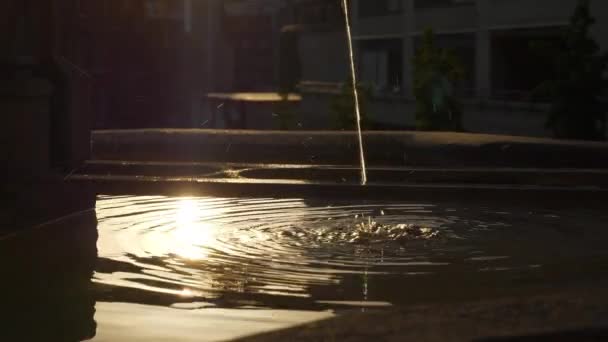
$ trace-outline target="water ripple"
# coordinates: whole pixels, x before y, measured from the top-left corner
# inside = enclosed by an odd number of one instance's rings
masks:
[[[412,284],[411,278],[436,276],[441,278],[454,273],[482,276],[490,271],[539,270],[548,261],[548,255],[566,245],[567,240],[549,224],[555,221],[553,214],[521,212],[415,203],[331,203],[298,199],[272,199],[136,197],[102,197],[97,200],[97,214],[99,222],[99,254],[102,260],[111,260],[123,266],[96,273],[96,283],[154,292],[196,297],[217,298],[228,292],[324,299],[320,302],[369,300],[374,294],[370,293],[368,281],[385,285],[384,279],[390,279],[394,286],[404,288]],[[524,221],[535,228],[532,235],[541,234],[552,242],[541,253],[529,237],[525,239],[520,235],[524,228],[513,224]],[[375,295],[378,301],[395,301],[395,291],[378,291]],[[569,243],[570,252],[577,251]]]

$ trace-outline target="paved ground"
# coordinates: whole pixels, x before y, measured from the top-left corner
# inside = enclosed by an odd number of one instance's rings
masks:
[[[305,326],[244,339],[243,342],[290,341],[489,341],[608,341],[608,293],[601,287],[591,289],[583,289],[538,297],[528,297],[505,299],[490,302],[432,305],[397,309],[387,312],[358,313],[348,314]]]

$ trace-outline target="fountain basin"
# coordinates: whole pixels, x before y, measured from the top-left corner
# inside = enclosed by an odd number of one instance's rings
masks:
[[[451,199],[426,188],[432,195],[425,198],[406,192],[392,192],[390,199],[351,194],[346,198],[338,196],[266,196],[240,193],[232,196],[161,196],[122,186],[122,192],[98,196],[94,210],[76,214],[0,240],[0,253],[6,278],[1,287],[5,293],[14,294],[8,305],[36,307],[34,324],[44,324],[50,337],[67,330],[75,336],[131,340],[150,338],[151,331],[185,339],[215,340],[240,337],[324,319],[328,321],[292,330],[261,335],[250,340],[305,340],[326,338],[329,330],[334,337],[364,340],[372,335],[380,339],[400,336],[430,340],[491,338],[509,336],[572,336],[571,341],[603,333],[606,320],[606,268],[608,264],[605,201],[546,193],[546,200],[529,196],[476,196],[460,190]],[[350,239],[349,233],[380,226],[387,231],[396,228],[408,234],[395,235],[378,233],[367,240]],[[82,330],[55,323],[63,317],[80,317]],[[122,330],[119,317],[135,317],[132,329]],[[219,317],[234,324],[213,323],[214,333],[206,336],[203,330]],[[56,320],[44,321],[44,316],[59,313]],[[56,309],[58,297],[63,301],[61,310]],[[260,319],[260,324],[245,323]],[[22,255],[27,247],[33,252]],[[52,290],[40,291],[42,285]]]
[[[10,280],[3,284],[3,292],[19,294],[13,304],[37,307],[37,318],[56,311],[56,297],[75,302],[62,311],[69,318],[82,311],[85,331],[74,331],[74,336],[144,341],[153,331],[196,341],[206,334],[201,327],[216,327],[209,340],[236,338],[324,319],[328,320],[305,328],[257,336],[251,340],[305,340],[327,338],[328,329],[334,337],[355,339],[406,337],[431,340],[488,338],[562,332],[575,338],[604,333],[607,274],[606,171],[591,158],[605,152],[602,144],[554,142],[548,150],[565,158],[558,168],[538,168],[559,164],[547,156],[536,159],[525,151],[512,157],[518,167],[496,168],[504,154],[485,162],[483,149],[508,151],[500,137],[470,137],[477,142],[453,142],[448,134],[440,145],[405,144],[407,134],[401,134],[402,143],[371,164],[369,186],[358,186],[358,170],[347,151],[357,160],[356,146],[331,151],[335,139],[352,139],[349,133],[320,135],[309,144],[310,134],[173,131],[147,132],[103,132],[92,141],[95,158],[65,178],[66,185],[97,196],[93,209],[0,240]],[[416,166],[387,164],[404,149],[419,152]],[[311,149],[322,156],[315,161],[338,159],[331,165],[295,163]],[[134,329],[121,329],[121,317],[136,317]],[[54,286],[49,293],[37,290],[37,277]],[[457,167],[449,163],[470,150],[474,154]],[[17,258],[26,245],[42,252]],[[445,159],[426,156],[435,149],[444,152]],[[444,326],[452,327],[450,335],[432,332]],[[211,158],[228,148],[223,160],[210,162]],[[74,298],[59,291],[64,288],[76,288]],[[74,270],[75,278],[62,276],[63,269]],[[22,263],[36,272],[24,277]],[[396,138],[371,134],[372,139]],[[238,322],[220,326],[219,321]]]

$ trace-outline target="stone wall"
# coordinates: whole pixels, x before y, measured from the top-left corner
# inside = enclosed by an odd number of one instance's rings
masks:
[[[43,175],[49,172],[50,162],[50,103],[51,87],[49,83],[43,80],[35,79],[26,79],[22,80],[4,81],[0,82],[0,113],[2,113],[2,133],[0,137],[0,153],[3,157],[4,172],[21,177]]]

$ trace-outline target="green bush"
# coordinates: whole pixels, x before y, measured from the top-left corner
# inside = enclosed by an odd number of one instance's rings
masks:
[[[533,44],[534,49],[554,63],[555,73],[555,78],[542,83],[533,92],[534,97],[548,99],[552,104],[548,113],[547,128],[552,129],[555,138],[590,140],[605,140],[606,120],[606,109],[602,103],[601,98],[605,94],[607,83],[603,76],[608,65],[608,54],[599,52],[599,46],[590,36],[590,28],[595,22],[590,13],[589,0],[580,0],[570,20],[569,26],[563,32],[563,46],[551,46],[537,42]]]
[[[352,81],[350,81],[343,84],[339,95],[334,96],[330,103],[330,111],[333,121],[334,129],[341,130],[356,130],[356,121],[355,102]],[[361,125],[362,129],[368,129],[370,125],[368,106],[369,99],[371,98],[371,89],[368,87],[360,83],[357,87],[358,92],[361,120]]]
[[[454,95],[453,84],[464,77],[464,70],[461,63],[450,50],[435,47],[434,36],[432,29],[427,29],[424,33],[422,47],[416,52],[413,62],[414,95],[416,100],[416,127],[420,130],[428,130],[457,131],[462,130],[462,105]]]

